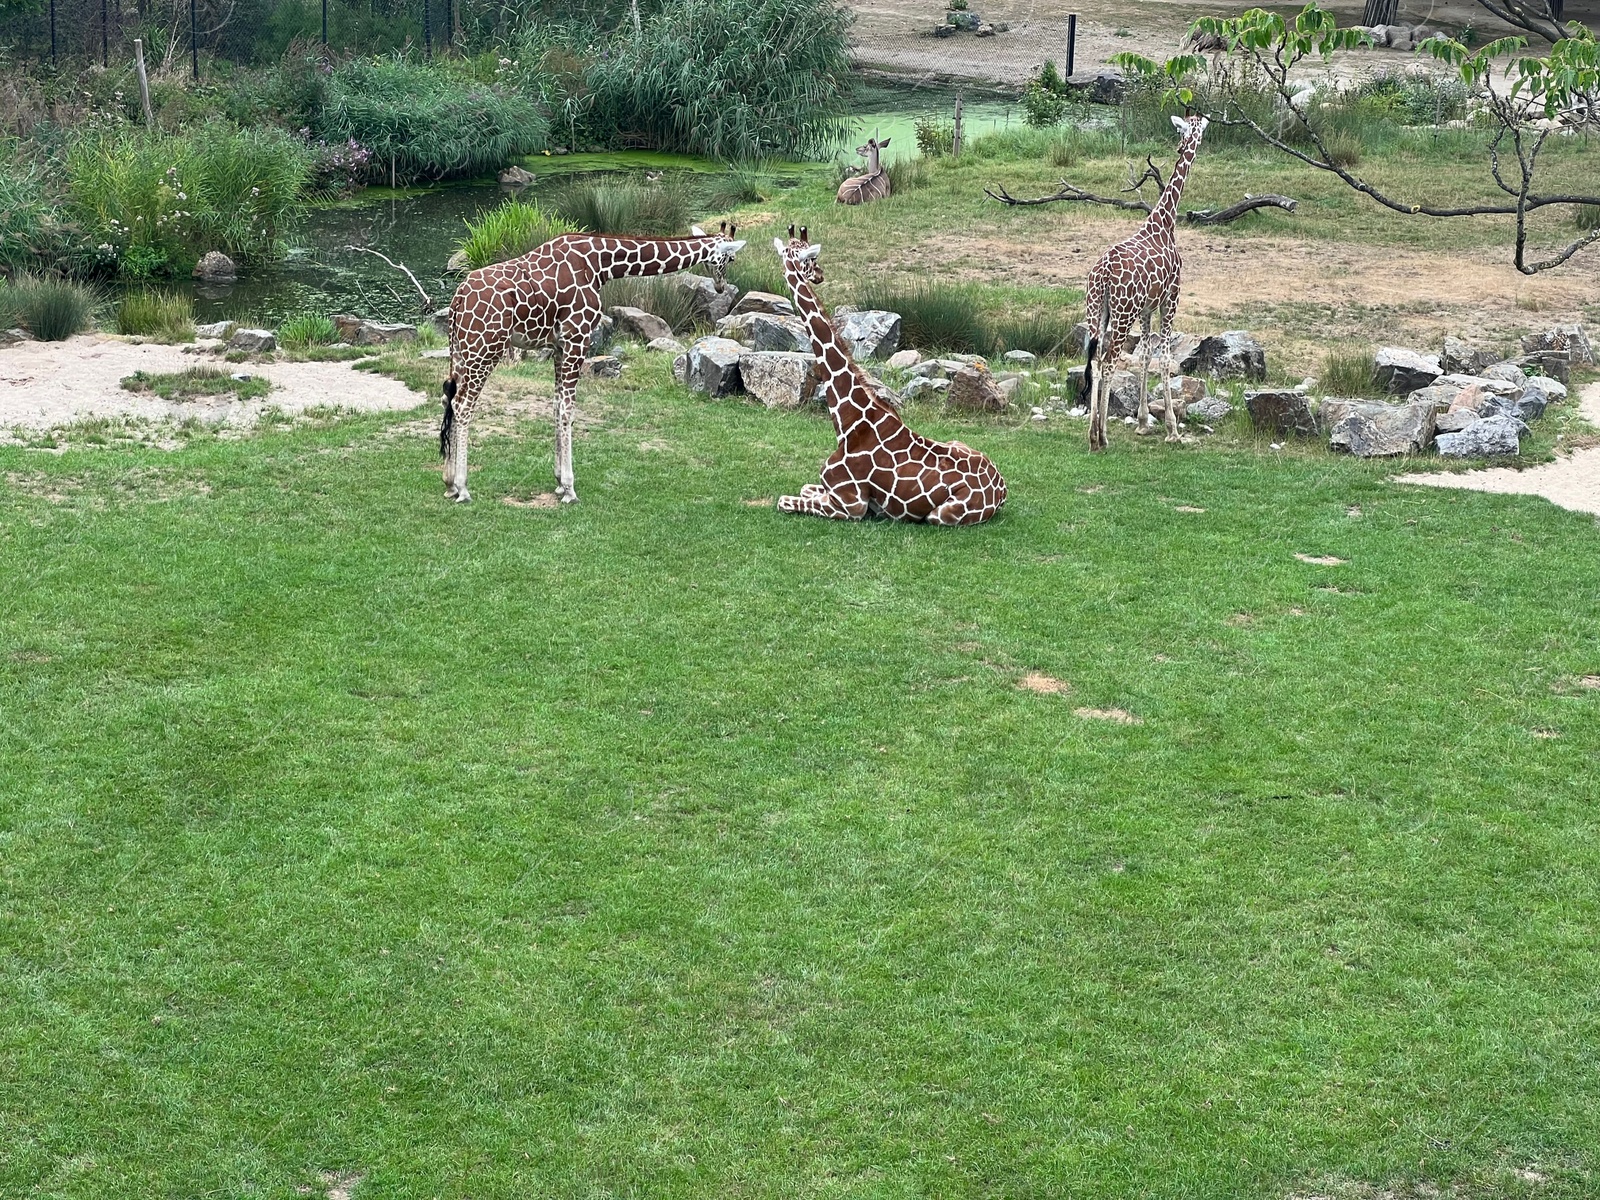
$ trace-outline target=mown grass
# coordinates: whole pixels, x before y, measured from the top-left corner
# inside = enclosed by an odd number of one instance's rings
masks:
[[[578,508],[538,511],[497,502],[549,490],[548,428],[541,422],[476,444],[473,506],[443,501],[430,429],[380,417],[160,451],[0,452],[0,573],[29,580],[0,609],[0,1126],[0,1194],[56,1196],[290,1194],[329,1173],[362,1177],[356,1196],[1126,1195],[1280,1197],[1314,1180],[1458,1184],[1471,1196],[1589,1197],[1596,1190],[1595,923],[1600,914],[1597,754],[1595,522],[1534,500],[1393,487],[1389,465],[1136,442],[1117,427],[1109,454],[1088,456],[1081,427],[917,419],[993,454],[1012,490],[995,524],[959,531],[786,518],[747,503],[809,482],[834,439],[821,417],[690,399],[641,358],[615,387],[585,381],[585,410],[611,417],[577,437]],[[1016,686],[1035,670],[1071,686],[1054,696]],[[1075,709],[1124,709],[1142,724],[1083,719]]]

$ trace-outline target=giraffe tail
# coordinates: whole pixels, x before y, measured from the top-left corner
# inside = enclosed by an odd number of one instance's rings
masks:
[[[1085,367],[1079,393],[1079,400],[1082,405],[1089,406],[1094,395],[1094,378],[1096,358],[1099,346],[1099,336],[1092,332],[1087,340]]]
[[[453,402],[456,392],[456,380],[452,377],[445,380],[443,386],[443,416],[440,431],[440,454],[442,459],[448,452],[449,441],[455,422],[455,415]]]

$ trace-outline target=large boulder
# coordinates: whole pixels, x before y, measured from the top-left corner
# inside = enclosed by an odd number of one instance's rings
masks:
[[[684,381],[690,389],[714,397],[729,395],[741,389],[739,358],[747,352],[746,347],[726,338],[707,336],[699,339],[692,344],[686,356]]]
[[[1478,412],[1466,409],[1459,409],[1436,415],[1435,424],[1435,434],[1458,433],[1482,419]]]
[[[536,180],[536,176],[519,165],[512,165],[499,172],[497,178],[499,183],[503,186],[520,188],[532,185]]]
[[[277,346],[274,332],[270,330],[237,328],[231,336],[228,343],[229,350],[251,353],[268,353],[276,350]]]
[[[349,314],[337,314],[332,318],[339,341],[362,346],[380,345],[403,341],[414,341],[417,333],[415,325],[400,323],[380,323]]]
[[[1140,372],[1127,371],[1113,373],[1107,405],[1107,416],[1118,419],[1138,416]],[[1172,389],[1179,402],[1178,413],[1181,418],[1189,405],[1206,399],[1207,390],[1205,381],[1193,376],[1174,375],[1172,379]],[[1161,378],[1153,373],[1148,380],[1147,403],[1151,413],[1165,415],[1165,400]]]
[[[1199,422],[1213,425],[1227,417],[1232,411],[1233,405],[1219,397],[1204,396],[1199,399],[1186,405],[1185,419],[1192,422]]]
[[[730,312],[739,297],[738,289],[733,284],[726,284],[719,290],[715,281],[706,276],[690,272],[681,272],[664,277],[667,286],[681,289],[698,322],[713,326]]]
[[[1444,373],[1438,358],[1401,347],[1382,347],[1375,353],[1374,380],[1377,387],[1390,394],[1405,395],[1432,384]]]
[[[1566,351],[1572,364],[1591,366],[1595,364],[1595,358],[1590,344],[1580,323],[1558,327],[1539,333],[1524,336],[1520,342],[1525,355],[1545,351]]]
[[[1245,392],[1245,404],[1255,428],[1276,435],[1314,436],[1318,429],[1306,393],[1294,390],[1258,390]]]
[[[1525,376],[1531,373],[1545,375],[1565,384],[1570,382],[1570,368],[1573,361],[1569,350],[1538,350],[1507,361],[1509,365],[1518,368]]]
[[[947,391],[951,385],[949,379],[917,376],[910,379],[903,389],[903,394],[906,399],[912,399],[922,395],[935,395]]]
[[[1516,454],[1520,447],[1519,439],[1520,425],[1513,417],[1498,415],[1477,420],[1458,432],[1439,434],[1436,438],[1436,446],[1440,455],[1452,457],[1487,457],[1501,455]]]
[[[1320,406],[1317,415],[1320,425],[1329,431],[1331,449],[1346,451],[1357,457],[1386,457],[1422,453],[1434,438],[1436,410],[1432,402],[1374,403],[1353,400],[1327,399]]]
[[[740,315],[746,313],[765,313],[777,315],[794,316],[795,312],[792,302],[787,298],[776,294],[753,290],[743,294],[730,311],[730,315]]]
[[[236,327],[236,322],[224,320],[219,322],[202,324],[198,323],[194,326],[195,334],[198,339],[226,339]]]
[[[1520,393],[1497,407],[1500,411],[1525,422],[1533,420],[1543,415],[1548,405],[1566,399],[1568,389],[1558,381],[1544,376],[1528,377]]]
[[[798,408],[812,399],[816,391],[815,359],[811,354],[782,351],[756,351],[743,353],[738,360],[739,375],[745,391],[759,400],[768,408],[783,409]]]
[[[673,331],[671,326],[661,317],[640,308],[620,305],[610,308],[609,314],[616,324],[616,336],[623,339],[648,343],[660,338],[671,338]]]
[[[1265,349],[1246,331],[1227,331],[1203,338],[1188,353],[1180,353],[1178,366],[1185,375],[1208,375],[1217,380],[1240,379],[1257,382],[1266,378]]]
[[[233,260],[219,251],[212,250],[202,255],[193,269],[193,278],[208,282],[231,282],[237,278],[237,269]]]
[[[1007,400],[994,377],[985,366],[964,366],[950,375],[950,385],[947,395],[947,404],[951,409],[968,412],[995,412],[1005,408]]]
[[[1122,71],[1109,67],[1093,73],[1086,72],[1074,73],[1065,82],[1070,90],[1086,96],[1091,103],[1111,105],[1120,105],[1127,94],[1127,83]]]
[[[1519,389],[1527,378],[1526,373],[1515,363],[1511,361],[1502,361],[1490,365],[1479,373],[1479,378],[1495,379],[1515,384]]]
[[[900,314],[879,310],[853,311],[835,319],[834,324],[840,336],[847,344],[853,357],[858,361],[869,359],[886,359],[899,349],[902,324]]]
[[[1440,363],[1444,374],[1478,375],[1485,368],[1499,360],[1499,356],[1491,351],[1475,348],[1461,339],[1447,336],[1444,340]]]
[[[716,334],[760,351],[776,351],[809,354],[812,348],[809,332],[804,321],[797,317],[754,312],[727,316],[717,323]]]

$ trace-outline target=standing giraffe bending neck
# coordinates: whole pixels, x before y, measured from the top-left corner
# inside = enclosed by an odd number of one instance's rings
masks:
[[[797,239],[791,226],[789,243],[773,239],[798,310],[807,323],[823,391],[837,435],[837,449],[823,464],[820,483],[805,485],[798,496],[781,496],[776,505],[781,512],[807,514],[842,520],[858,520],[874,512],[894,519],[945,525],[973,524],[994,516],[1006,498],[1006,484],[989,458],[957,442],[936,443],[910,430],[895,411],[876,395],[845,347],[812,289],[823,279],[818,260],[822,246],[809,244],[804,228]]]
[[[1082,394],[1089,405],[1091,450],[1105,449],[1110,386],[1110,367],[1122,352],[1134,321],[1143,320],[1143,372],[1141,377],[1138,430],[1144,432],[1149,421],[1148,392],[1149,365],[1153,347],[1150,335],[1152,309],[1159,308],[1167,442],[1178,441],[1176,408],[1171,393],[1171,351],[1181,278],[1181,259],[1175,235],[1177,205],[1208,122],[1205,117],[1172,117],[1181,136],[1177,158],[1169,182],[1148,217],[1134,235],[1108,249],[1091,271],[1086,291],[1086,316],[1089,332]]]
[[[619,277],[668,274],[702,263],[711,265],[719,291],[725,284],[726,267],[745,242],[730,240],[736,231],[725,224],[718,234],[706,234],[697,228],[687,237],[667,238],[573,234],[558,236],[526,255],[471,272],[457,289],[450,304],[450,374],[444,384],[444,412],[440,435],[447,496],[461,503],[470,500],[467,484],[468,426],[484,385],[514,336],[528,345],[553,347],[556,388],[555,493],[566,503],[576,502],[571,443],[576,387],[593,334],[601,319],[600,284]]]

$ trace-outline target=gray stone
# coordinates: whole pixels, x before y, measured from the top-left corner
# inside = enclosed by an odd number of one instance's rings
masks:
[[[1014,399],[1021,384],[1020,378],[1014,377],[1010,378],[997,378],[996,385],[1000,393],[1007,403]]]
[[[756,312],[727,316],[717,323],[716,335],[731,339],[756,350],[809,353],[812,347],[809,332],[804,321],[797,317],[776,315]]]
[[[921,358],[920,352],[914,349],[902,349],[889,356],[886,364],[891,368],[905,370],[915,366],[920,362]]]
[[[1335,399],[1324,400],[1317,413],[1319,423],[1330,432],[1330,448],[1346,451],[1357,457],[1386,457],[1421,453],[1433,441],[1436,415],[1435,406],[1429,402],[1410,402],[1391,404]]]
[[[1496,410],[1525,422],[1533,420],[1543,415],[1548,405],[1566,399],[1568,389],[1558,381],[1544,376],[1533,376],[1526,379],[1524,386],[1519,394],[1493,406]]]
[[[692,344],[686,357],[685,382],[690,389],[715,397],[732,394],[740,389],[739,359],[748,349],[737,342],[721,337],[710,336],[700,338]]]
[[[1118,419],[1137,416],[1138,409],[1139,375],[1131,371],[1117,371],[1111,375],[1107,401],[1107,413],[1110,418]]]
[[[536,176],[521,166],[513,165],[499,172],[497,178],[500,185],[515,187],[524,187],[532,185],[536,181]]]
[[[1218,380],[1237,379],[1260,381],[1266,377],[1265,349],[1246,331],[1226,331],[1220,334],[1206,337],[1195,344],[1192,351],[1178,356],[1179,369],[1185,374],[1204,374]]]
[[[1593,351],[1580,323],[1556,327],[1541,333],[1526,335],[1520,341],[1525,355],[1545,351],[1564,351],[1568,353],[1570,363],[1591,366],[1595,363]]]
[[[1481,419],[1478,413],[1469,409],[1460,409],[1437,415],[1435,422],[1435,434],[1457,433],[1467,428]]]
[[[1437,358],[1401,347],[1382,347],[1375,353],[1374,382],[1378,388],[1390,394],[1405,395],[1431,385],[1444,373]]]
[[[223,253],[214,250],[206,253],[198,260],[192,272],[193,278],[209,282],[228,282],[237,278],[237,269],[233,260]]]
[[[584,372],[592,377],[609,378],[615,378],[620,377],[622,370],[622,363],[620,359],[611,355],[589,356],[584,362]]]
[[[1127,92],[1126,80],[1121,71],[1112,68],[1107,68],[1094,73],[1082,72],[1071,75],[1066,81],[1068,88],[1081,93],[1086,93],[1092,103],[1115,105],[1121,104]]]
[[[956,410],[970,412],[991,412],[1003,410],[1007,403],[1007,398],[1001,391],[997,382],[985,366],[964,366],[951,375],[947,401],[949,407]]]
[[[964,10],[949,10],[946,16],[946,24],[957,29],[975,32],[981,23],[981,18],[975,12]]]
[[[0,346],[9,346],[36,340],[30,332],[20,327],[14,327],[0,331]]]
[[[744,294],[730,310],[730,315],[757,312],[788,316],[796,315],[791,300],[780,295],[758,291],[751,291]]]
[[[1453,337],[1445,337],[1440,361],[1444,374],[1477,375],[1498,360],[1499,356],[1492,352],[1472,347],[1463,340]]]
[[[868,386],[877,398],[898,411],[902,402],[901,395],[877,377],[863,371]]]
[[[852,356],[857,360],[887,358],[899,349],[902,324],[900,314],[877,310],[848,312],[843,318],[836,318],[834,324],[840,336],[849,346]]]
[[[235,330],[229,340],[228,345],[231,350],[254,353],[267,353],[276,350],[276,340],[273,331],[262,329],[240,329]]]
[[[237,326],[231,321],[221,321],[216,323],[198,324],[194,326],[196,337],[200,339],[223,339],[229,337],[232,331]]]
[[[1525,372],[1512,361],[1502,361],[1493,364],[1478,373],[1481,378],[1496,379],[1516,384],[1520,388],[1527,377]]]
[[[1523,370],[1525,376],[1531,373],[1545,375],[1565,384],[1570,382],[1570,369],[1572,360],[1569,352],[1564,350],[1540,350],[1507,361],[1512,365]]]
[[[447,306],[434,311],[431,318],[436,330],[448,338],[451,326],[450,308]]]
[[[382,345],[400,341],[414,341],[416,337],[416,326],[403,323],[379,323],[348,314],[337,314],[332,319],[340,341],[359,346]]]
[[[975,36],[982,38],[995,36],[996,32],[996,27],[991,23],[981,22],[974,31]]]
[[[713,326],[730,312],[739,297],[738,289],[731,284],[725,284],[722,290],[718,289],[715,281],[708,277],[690,272],[682,272],[664,277],[668,285],[682,290],[698,321]]]
[[[673,374],[675,379],[680,383],[687,383],[687,375],[688,353],[684,352],[675,356],[673,364]]]
[[[616,337],[617,325],[615,321],[611,316],[602,314],[591,336],[589,348],[590,354],[603,353],[607,351]]]
[[[1317,423],[1312,413],[1307,396],[1300,391],[1258,390],[1245,393],[1245,404],[1255,428],[1279,435],[1315,436],[1317,430]]]
[[[1006,361],[1019,364],[1030,364],[1036,361],[1037,357],[1034,353],[1023,350],[1009,350],[1002,356]]]
[[[1498,415],[1478,420],[1459,432],[1439,434],[1435,440],[1439,455],[1453,457],[1485,457],[1518,453],[1519,447],[1519,424],[1514,418]]]
[[[1187,406],[1185,420],[1214,424],[1225,418],[1231,413],[1233,406],[1219,397],[1207,396]]]
[[[1441,413],[1448,410],[1463,388],[1452,384],[1437,383],[1414,391],[1407,396],[1407,401],[1411,403],[1428,403]]]
[[[949,380],[945,378],[919,377],[912,377],[903,390],[903,394],[906,399],[912,399],[924,395],[937,395],[948,390],[951,385]]]
[[[670,338],[673,332],[672,328],[665,320],[654,314],[636,307],[618,305],[611,308],[608,313],[615,322],[618,337],[647,343],[662,338]]]
[[[1081,356],[1086,352],[1089,333],[1087,323],[1080,321],[1073,326],[1068,335],[1065,348],[1066,352],[1069,356]]]
[[[647,351],[670,353],[677,355],[685,354],[687,347],[674,337],[660,337],[651,340],[646,346]]]
[[[1545,398],[1545,404],[1559,403],[1568,397],[1568,387],[1556,379],[1543,376],[1532,376],[1525,380],[1522,391],[1524,399],[1532,392],[1542,393]]]
[[[779,351],[757,351],[743,353],[738,360],[740,378],[745,391],[759,400],[768,408],[791,409],[802,406],[814,397],[817,387],[815,370],[816,360],[811,354]]]

